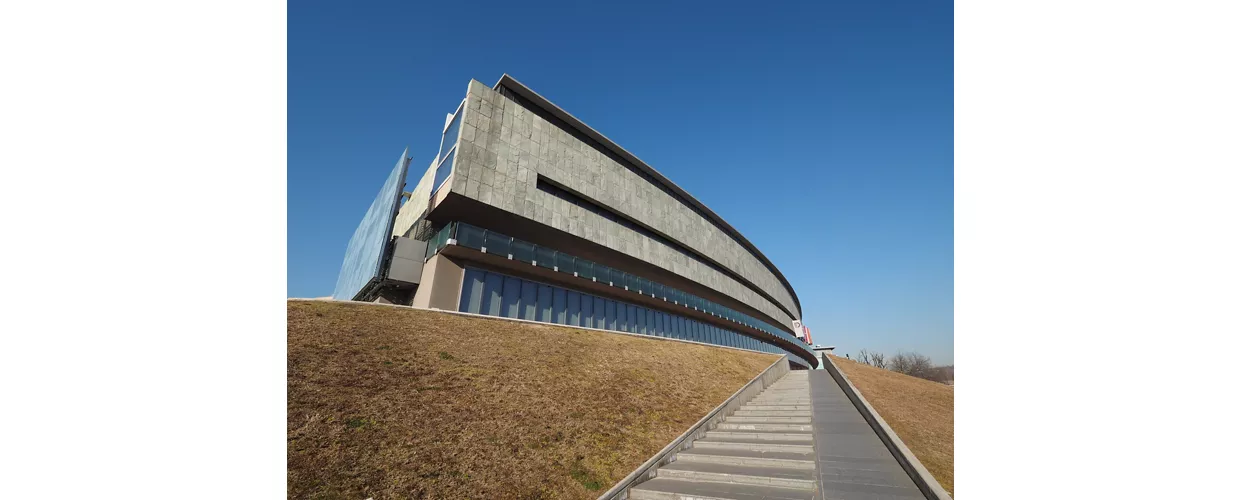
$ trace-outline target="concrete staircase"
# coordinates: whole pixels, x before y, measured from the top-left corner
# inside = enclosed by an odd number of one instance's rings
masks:
[[[628,498],[635,500],[749,500],[768,499],[811,500],[816,490],[816,475],[808,371],[798,370],[790,372],[731,415],[674,457],[674,461],[657,469],[655,477],[631,489]]]

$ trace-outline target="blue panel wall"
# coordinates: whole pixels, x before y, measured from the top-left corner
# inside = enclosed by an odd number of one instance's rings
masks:
[[[387,252],[400,195],[402,191],[409,161],[407,147],[400,157],[348,243],[342,264],[332,296],[335,300],[353,300],[372,279],[378,278],[381,264]]]
[[[779,347],[756,339],[689,318],[549,285],[473,268],[465,268],[459,311],[474,313],[659,336],[789,355],[792,361],[804,365],[804,361]]]

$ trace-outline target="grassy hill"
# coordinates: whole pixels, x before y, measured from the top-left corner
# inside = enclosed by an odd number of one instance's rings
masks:
[[[954,387],[874,367],[832,355],[832,360],[943,487],[954,496]]]
[[[326,301],[288,301],[288,489],[290,498],[340,499],[439,498],[594,498],[658,451],[777,359],[771,355],[546,325],[527,324],[412,309]]]

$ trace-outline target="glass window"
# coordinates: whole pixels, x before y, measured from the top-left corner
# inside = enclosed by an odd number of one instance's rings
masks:
[[[635,333],[637,332],[637,320],[636,316],[637,308],[635,305],[626,305],[626,319],[628,327],[627,331]]]
[[[568,291],[567,293],[568,297],[567,312],[568,310],[567,325],[581,326],[581,296],[578,292]]]
[[[502,309],[501,315],[510,318],[519,318],[519,304],[521,296],[521,280],[510,277],[504,277],[504,283]]]
[[[618,322],[619,318],[618,313],[617,302],[610,300],[606,300],[606,313],[607,323],[606,328],[610,330],[618,330]],[[623,306],[620,306],[619,311],[623,311]]]
[[[593,316],[594,302],[591,296],[583,294],[581,296],[581,321],[580,326],[590,327],[594,327],[593,320]]]
[[[431,192],[434,194],[444,182],[452,171],[453,164],[454,162],[455,150],[447,155],[439,165],[436,170]]]
[[[606,329],[606,302],[603,298],[595,296],[593,297],[594,305],[594,316],[595,320],[594,327],[601,329]]]
[[[553,291],[553,322],[560,324],[567,324],[567,292],[565,289],[556,287]]]
[[[539,284],[538,289],[538,297],[537,302],[538,312],[535,320],[545,322],[554,322],[552,314],[553,299],[552,301],[553,290],[552,286]]]
[[[483,314],[495,316],[501,316],[501,298],[503,290],[503,276],[493,273],[487,273],[484,284],[484,293],[483,302],[481,308]]]
[[[459,138],[459,132],[463,108],[463,106],[458,108],[450,123],[447,127],[442,137],[439,158],[444,158],[456,144]]]
[[[481,303],[483,284],[485,277],[485,272],[470,268],[466,268],[462,288],[461,298],[458,310],[464,312],[468,312],[477,314],[481,309]]]
[[[522,280],[521,287],[521,309],[521,318],[528,320],[536,320],[535,313],[537,308],[538,296],[538,284],[528,281]]]

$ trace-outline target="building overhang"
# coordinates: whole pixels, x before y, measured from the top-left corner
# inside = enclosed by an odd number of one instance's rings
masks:
[[[797,294],[786,278],[774,264],[743,235],[708,207],[662,174],[617,144],[512,77],[506,72],[492,88],[498,91],[501,86],[508,89],[564,122],[577,131],[594,140],[635,167],[643,171],[672,191],[686,200],[725,231],[756,257],[778,278],[788,291],[793,299],[797,310],[795,319],[801,319],[803,312]]]

